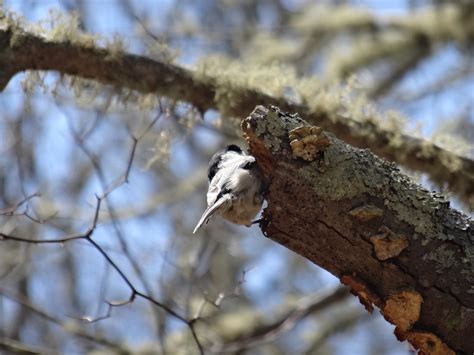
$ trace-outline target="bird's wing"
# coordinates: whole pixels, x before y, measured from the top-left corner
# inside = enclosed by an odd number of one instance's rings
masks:
[[[231,196],[227,194],[226,194],[222,196],[216,201],[216,202],[207,207],[207,208],[202,215],[193,232],[194,235],[198,229],[204,224],[207,223],[210,218],[219,210],[219,208],[225,204],[230,202],[231,198]]]

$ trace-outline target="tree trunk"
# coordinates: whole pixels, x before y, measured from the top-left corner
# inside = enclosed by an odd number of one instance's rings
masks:
[[[407,340],[416,348],[427,354],[474,353],[474,222],[449,206],[449,202],[441,195],[427,191],[402,174],[395,165],[377,157],[369,151],[353,148],[318,127],[311,126],[296,115],[281,112],[278,108],[258,106],[241,124],[252,153],[257,159],[265,175],[270,180],[266,198],[268,205],[264,211],[261,229],[267,237],[283,245],[334,274],[355,293],[370,312],[375,304],[387,320],[396,326],[395,333],[400,340]]]

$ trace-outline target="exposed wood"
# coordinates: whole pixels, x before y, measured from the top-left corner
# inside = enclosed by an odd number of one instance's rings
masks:
[[[451,208],[443,196],[426,191],[401,173],[395,165],[377,157],[369,151],[354,148],[331,135],[311,126],[296,115],[285,114],[275,107],[266,108],[260,105],[241,124],[252,152],[270,182],[267,197],[268,203],[261,226],[265,235],[319,265],[338,277],[356,293],[368,309],[377,306],[388,320],[397,326],[395,333],[399,339],[406,339],[423,353],[446,354],[454,352],[469,354],[474,352],[474,241],[474,222],[461,213]],[[330,145],[316,148],[314,142],[329,136]],[[299,133],[306,132],[306,137],[294,135],[296,127]],[[294,144],[295,138],[302,144]],[[301,154],[307,148],[308,155]]]

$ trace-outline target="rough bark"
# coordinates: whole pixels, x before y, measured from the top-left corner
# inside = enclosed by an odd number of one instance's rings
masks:
[[[370,148],[374,153],[412,169],[427,173],[434,182],[443,185],[447,184],[456,195],[471,208],[474,208],[474,161],[443,149],[432,143],[382,128],[374,122],[364,123],[345,117],[338,117],[321,109],[314,113],[305,105],[294,104],[281,97],[274,97],[247,87],[236,87],[229,83],[224,84],[211,77],[195,73],[179,66],[131,54],[118,53],[89,44],[74,43],[69,41],[49,41],[43,38],[10,26],[0,30],[0,92],[4,89],[15,74],[27,70],[51,70],[93,80],[120,88],[128,88],[144,93],[154,93],[174,99],[191,103],[201,110],[221,108],[223,95],[218,95],[219,92],[234,92],[231,103],[226,103],[228,113],[243,117],[258,104],[276,105],[285,110],[302,113],[308,121],[329,130],[348,143],[363,148]]]
[[[369,151],[355,148],[303,120],[298,116],[284,113],[275,107],[266,108],[260,105],[241,123],[250,148],[270,182],[266,198],[268,203],[260,226],[267,237],[285,246],[334,274],[356,294],[370,312],[377,305],[386,319],[397,326],[395,332],[400,340],[405,339],[424,353],[435,354],[463,353],[471,355],[474,351],[474,238],[474,222],[461,213],[450,208],[449,202],[440,195],[426,191],[401,174],[395,165],[377,157]]]

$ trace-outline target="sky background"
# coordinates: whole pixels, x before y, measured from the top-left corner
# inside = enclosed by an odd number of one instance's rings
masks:
[[[87,229],[94,211],[94,194],[102,192],[103,188],[97,178],[89,181],[79,200],[69,200],[65,190],[67,180],[76,172],[69,170],[73,159],[83,159],[72,142],[69,124],[81,126],[84,114],[94,116],[86,109],[80,111],[74,103],[58,105],[54,98],[37,90],[33,96],[32,104],[36,119],[41,118],[42,134],[37,138],[34,131],[29,133],[38,142],[37,161],[39,181],[31,181],[24,186],[30,193],[47,186],[49,190],[41,193],[52,195],[58,203],[75,206],[85,211],[85,216],[80,216],[73,223],[78,230]],[[124,300],[129,296],[129,290],[98,254],[87,243],[79,242],[72,245],[36,246],[32,265],[34,275],[31,290],[35,303],[53,313],[78,317],[59,299],[51,303],[51,297],[62,293],[61,288],[67,283],[61,270],[53,267],[66,247],[78,267],[83,313],[95,317],[105,312],[104,303],[97,298],[97,290],[107,281],[106,299]],[[286,293],[278,291],[280,277],[287,274],[288,262],[293,253],[262,237],[258,227],[243,230],[217,221],[215,228],[224,228],[235,235],[227,244],[229,256],[238,259],[244,254],[250,256],[246,266],[246,281],[242,286],[245,293],[263,313],[270,312],[280,304]],[[175,230],[166,206],[160,207],[155,212],[136,219],[121,221],[119,228],[126,237],[132,255],[140,255],[141,269],[149,279],[166,278],[167,270],[174,267],[163,258],[177,234],[191,238],[192,225],[198,220],[205,198],[199,199],[193,198],[188,204],[194,208],[182,212],[190,228],[187,232]],[[474,82],[461,82],[455,89],[425,98],[414,106],[392,107],[389,100],[378,102],[380,109],[395,109],[410,117],[407,128],[411,132],[429,137],[437,130],[439,120],[450,118],[459,111],[459,94],[472,98],[463,101],[473,118]],[[126,14],[126,9],[116,1],[104,0],[84,1],[85,25],[88,32],[97,33],[103,38],[112,39],[117,36],[125,39],[127,50],[139,54],[143,53],[143,45],[137,39],[136,26]],[[175,137],[171,143],[171,161],[167,164],[179,179],[186,179],[205,166],[207,162],[197,161],[182,142],[191,139],[206,143],[210,153],[224,143],[219,136],[206,127],[197,126],[190,133]],[[108,183],[124,172],[132,143],[126,130],[114,131],[113,140],[104,143],[102,133],[117,127],[111,122],[112,114],[90,138],[87,145],[95,148],[121,141],[130,140],[130,145],[118,145],[116,150],[107,150],[100,160],[109,162],[106,179]],[[138,345],[152,336],[148,322],[129,306],[114,310],[114,317],[100,321],[110,334],[125,334],[127,343]],[[138,163],[131,172],[130,183],[121,187],[110,196],[115,207],[137,206],[159,188],[144,164]],[[447,47],[402,81],[401,91],[408,91],[435,80],[447,68],[456,66],[459,60],[456,48]],[[38,1],[4,0],[4,8],[20,15],[31,23],[48,19],[52,11],[68,11],[67,1],[42,0]],[[303,295],[340,283],[333,276],[314,265],[304,261],[306,270],[292,282]],[[333,337],[331,341],[341,354],[361,354],[366,352],[373,336],[363,327],[357,327],[350,331]],[[201,56],[220,50],[219,46],[205,38],[172,43],[179,52],[178,63],[192,67]],[[21,111],[26,99],[20,88],[26,75],[20,73],[0,95],[0,109],[14,118],[16,112]],[[113,226],[106,224],[99,227],[94,235],[133,280],[139,284],[117,243]],[[153,19],[152,28],[158,31],[173,1],[154,1],[145,0],[132,2],[138,16],[144,14]],[[376,13],[386,16],[403,13],[408,10],[408,1],[352,1]],[[368,322],[374,323],[379,330],[377,336],[382,337],[392,350],[389,354],[408,354],[408,345],[397,342],[392,334],[394,328],[378,316],[373,316]],[[0,118],[0,136],[6,138],[0,144],[0,154],[9,143],[5,125]],[[45,237],[61,237],[63,230],[47,228],[42,231]],[[8,320],[8,314],[17,306],[3,298],[4,319]],[[57,78],[57,73],[46,74],[45,83],[53,83]],[[149,307],[144,301],[136,301],[132,307],[144,308]],[[140,152],[145,155],[151,154],[153,147],[145,147]],[[166,256],[179,264],[179,254]],[[36,339],[35,328],[31,327],[28,337]],[[217,114],[208,113],[206,117],[211,123]],[[74,350],[74,344],[65,344],[65,351]],[[196,248],[200,246],[202,235],[195,238]],[[288,7],[294,6],[299,1],[288,1]],[[160,298],[160,289],[154,286],[154,292]],[[46,185],[46,181],[58,181],[56,185]],[[360,306],[355,298],[351,301],[354,307]],[[432,187],[427,180],[421,178],[428,188]],[[306,320],[313,326],[318,326],[314,320]],[[127,317],[127,322],[116,322]],[[291,332],[284,337],[295,336]],[[266,297],[271,292],[275,297]],[[184,326],[176,322],[175,327]],[[95,298],[97,303],[88,302]]]

